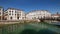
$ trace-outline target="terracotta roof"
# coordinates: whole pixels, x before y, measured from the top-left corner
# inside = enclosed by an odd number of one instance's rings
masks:
[[[60,16],[60,14],[52,14],[52,16]]]

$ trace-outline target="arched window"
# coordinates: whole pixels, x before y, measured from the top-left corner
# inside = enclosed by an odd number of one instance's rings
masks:
[[[16,18],[19,19],[19,17]]]
[[[12,19],[12,17],[9,18]]]

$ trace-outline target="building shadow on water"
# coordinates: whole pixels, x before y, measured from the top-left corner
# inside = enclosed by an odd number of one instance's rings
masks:
[[[47,29],[43,29],[38,31],[31,29],[26,29],[24,30],[20,33],[18,34],[57,34],[57,33]]]
[[[40,30],[36,33],[39,34],[58,34],[55,32],[47,29],[43,29],[41,30]]]
[[[37,34],[37,31],[32,29],[27,29],[23,30],[20,34]]]

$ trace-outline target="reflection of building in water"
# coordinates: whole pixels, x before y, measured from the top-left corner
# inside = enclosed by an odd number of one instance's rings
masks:
[[[21,10],[13,8],[8,8],[4,13],[5,20],[20,20],[25,19],[25,12],[24,14],[23,10]]]
[[[51,17],[51,13],[49,11],[45,10],[36,10],[31,12],[30,12],[26,15],[27,19],[31,19],[42,18],[46,18]]]
[[[4,8],[0,7],[0,20],[3,20],[3,9]]]

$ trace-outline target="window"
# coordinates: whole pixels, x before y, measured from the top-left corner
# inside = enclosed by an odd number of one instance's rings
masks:
[[[13,16],[13,12],[12,10],[12,14]]]
[[[36,17],[33,17],[33,19],[36,19]]]
[[[1,12],[1,8],[0,10]]]
[[[1,16],[1,11],[0,14]]]
[[[5,14],[6,17],[8,14]]]
[[[11,11],[9,11],[9,15],[11,15]]]
[[[16,18],[19,19],[19,17]]]
[[[11,14],[12,13],[8,14],[11,15]]]
[[[7,11],[6,13],[8,13]]]
[[[19,14],[20,16],[22,15],[20,14]]]
[[[23,20],[25,17],[22,17]]]
[[[19,14],[16,15],[19,16]]]
[[[16,10],[15,13],[17,13]]]
[[[13,16],[13,13],[12,14]]]
[[[9,18],[12,19],[12,17]]]
[[[19,13],[21,13],[20,11]]]
[[[13,11],[12,12],[13,14]]]
[[[9,12],[11,12],[10,10]]]
[[[16,14],[15,13],[15,15],[16,15]]]

